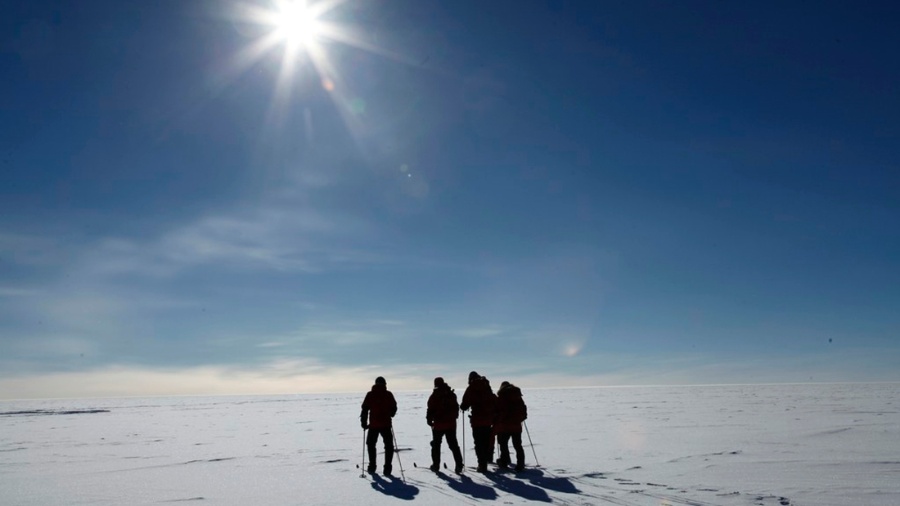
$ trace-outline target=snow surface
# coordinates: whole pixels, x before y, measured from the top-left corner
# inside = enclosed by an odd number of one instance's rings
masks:
[[[360,473],[364,435],[357,421],[363,394],[28,401],[0,402],[0,505],[234,504],[239,505],[340,504],[522,504],[539,502],[572,505],[694,506],[771,505],[900,505],[900,384],[815,384],[799,385],[604,388],[524,390],[530,417],[527,424],[534,446],[525,439],[528,470],[523,473],[433,473],[428,470],[430,432],[424,421],[427,392],[395,392],[400,408],[394,426],[401,451],[394,464],[395,479]],[[475,464],[469,427],[465,427],[467,465]],[[452,469],[452,458],[445,444],[442,456]]]

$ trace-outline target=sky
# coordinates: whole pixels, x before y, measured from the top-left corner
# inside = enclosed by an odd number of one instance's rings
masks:
[[[292,5],[264,0],[162,0],[151,2],[32,0],[0,3],[0,398],[16,398],[363,391],[381,374],[393,389],[428,388],[437,374],[461,388],[470,370],[529,387],[900,380],[900,39],[896,2],[691,2],[330,0]]]

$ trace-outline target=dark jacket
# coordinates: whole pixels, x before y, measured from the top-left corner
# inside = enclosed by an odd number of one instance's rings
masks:
[[[495,413],[495,423],[494,428],[497,433],[522,433],[522,423],[527,417],[527,408],[522,397],[522,393],[520,389],[514,385],[510,384],[505,384],[498,391],[497,396],[498,398]]]
[[[494,417],[494,408],[497,397],[493,392],[486,378],[481,377],[471,381],[463,396],[460,408],[464,411],[471,407],[471,411],[470,422],[473,427],[491,427]]]
[[[397,405],[393,394],[387,390],[385,385],[375,384],[367,394],[362,404],[362,409],[360,417],[363,424],[365,424],[368,417],[368,428],[375,429],[381,429],[390,428],[392,425],[391,418],[397,413]]]
[[[459,416],[459,405],[455,392],[445,383],[435,388],[428,400],[426,416],[427,423],[435,430],[452,430],[456,428],[456,421]]]

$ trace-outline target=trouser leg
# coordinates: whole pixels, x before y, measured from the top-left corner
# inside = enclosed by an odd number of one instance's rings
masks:
[[[520,469],[524,466],[525,456],[524,449],[523,449],[521,433],[512,433],[512,443],[516,453],[516,467]]]
[[[437,430],[433,430],[433,438],[431,444],[431,452],[432,464],[435,468],[439,467],[440,463],[441,447],[444,431]]]
[[[478,465],[481,465],[483,461],[483,428],[479,427],[472,427],[472,432],[474,447]]]
[[[472,429],[475,446],[476,454],[479,466],[483,466],[486,465],[490,457],[490,445],[491,427],[473,427]]]
[[[496,432],[492,429],[490,437],[489,450],[488,462],[493,463],[494,461],[494,456],[496,444]]]
[[[394,442],[391,428],[381,429],[381,434],[384,442],[385,452],[385,457],[384,470],[386,474],[390,473],[392,466],[392,462],[394,451]]]
[[[446,432],[446,437],[448,445],[453,455],[455,464],[457,468],[461,468],[462,464],[462,456],[459,444],[458,442],[455,428]]]
[[[370,471],[374,471],[377,462],[376,457],[377,453],[376,448],[377,439],[380,431],[374,429],[370,429],[367,435],[366,442],[369,460],[368,468]]]
[[[511,435],[512,434],[503,432],[497,435],[497,440],[500,446],[500,456],[498,462],[496,463],[502,467],[505,467],[509,465],[511,461],[508,447],[508,443]]]

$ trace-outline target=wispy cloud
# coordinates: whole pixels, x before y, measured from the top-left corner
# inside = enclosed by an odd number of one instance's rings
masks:
[[[41,291],[37,289],[33,288],[24,288],[12,286],[0,286],[0,297],[5,297],[12,298],[17,297],[32,297],[37,295],[41,293]]]
[[[0,260],[5,260],[19,265],[32,266],[43,266],[56,263],[64,257],[65,252],[62,248],[63,244],[61,240],[54,237],[0,232]]]
[[[368,366],[330,366],[311,359],[298,360],[280,360],[253,367],[209,366],[178,368],[111,366],[90,370],[0,378],[0,398],[96,397],[176,395],[255,394],[309,393],[366,391],[376,376],[388,376],[391,389],[400,390],[424,389],[430,387],[431,372],[426,382],[422,373],[422,366],[384,368]]]
[[[334,219],[328,219],[310,211],[290,213],[286,210],[269,209],[262,211],[251,212],[241,216],[221,216],[204,218],[172,232],[163,237],[156,246],[157,253],[162,259],[177,265],[193,265],[220,262],[268,267],[278,270],[316,271],[322,268],[316,257],[329,247],[320,240],[327,236],[339,236],[343,234],[361,233],[361,227]]]
[[[454,334],[465,338],[478,339],[499,336],[511,331],[515,329],[511,327],[496,325],[488,325],[483,327],[476,327],[464,328],[457,330],[451,332]]]
[[[406,322],[399,320],[363,318],[357,319],[318,315],[313,320],[293,330],[261,339],[257,336],[236,336],[228,339],[229,342],[252,342],[254,348],[273,350],[277,353],[290,353],[296,350],[305,350],[306,352],[331,354],[335,350],[350,348],[364,349],[384,343],[398,342],[421,333],[422,329],[417,326],[409,326]]]
[[[810,357],[800,362],[789,357],[774,361],[760,359],[710,363],[696,357],[653,358],[618,369],[587,371],[567,371],[563,368],[535,368],[533,364],[477,361],[464,366],[422,361],[411,361],[383,366],[359,366],[330,364],[317,359],[278,359],[251,366],[210,365],[178,368],[166,367],[115,365],[72,372],[32,373],[0,378],[0,398],[95,397],[124,396],[365,392],[376,376],[385,376],[393,390],[429,390],[434,376],[442,376],[458,388],[464,388],[466,375],[471,368],[487,376],[496,384],[507,379],[525,388],[753,383],[779,383],[815,381],[900,381],[900,374],[860,374],[859,362],[870,362],[884,350],[856,350],[847,353],[853,363],[841,366],[843,360],[825,356]],[[888,351],[889,358],[875,361],[880,369],[897,359],[896,351]],[[607,357],[607,361],[614,362],[620,358],[629,363],[629,357]]]
[[[102,239],[86,256],[85,266],[96,274],[116,275],[129,274],[171,276],[188,269],[199,267],[217,267],[229,269],[268,269],[285,272],[316,272],[342,265],[377,262],[379,258],[360,245],[372,236],[375,227],[366,221],[345,216],[325,216],[315,211],[303,208],[267,207],[216,215],[205,216],[171,229],[154,239],[137,240],[114,238]]]

